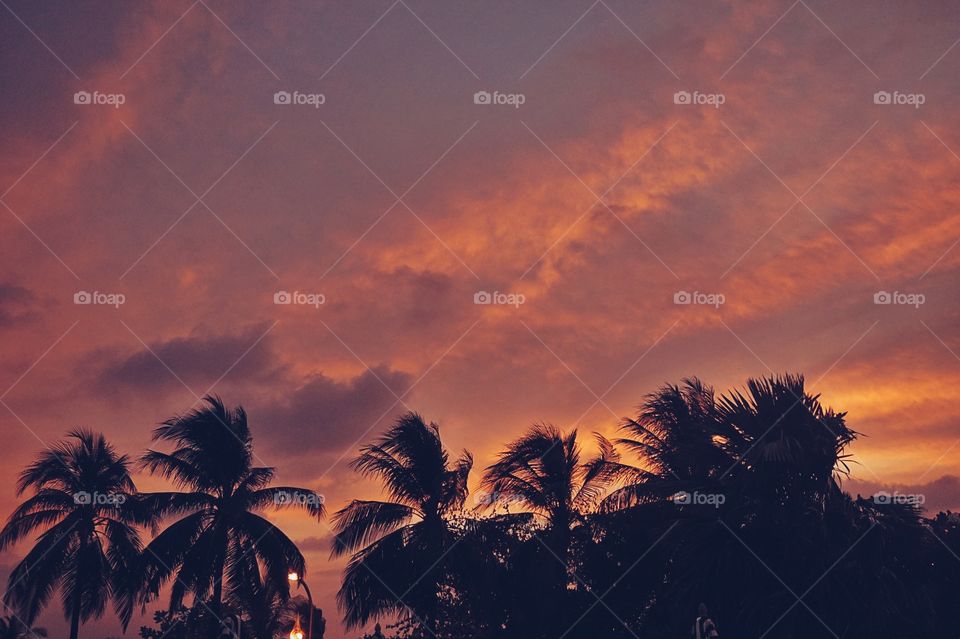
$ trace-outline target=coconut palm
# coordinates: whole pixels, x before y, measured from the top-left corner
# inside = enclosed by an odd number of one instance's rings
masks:
[[[621,463],[610,468],[625,485],[611,492],[603,501],[603,510],[616,510],[639,504],[660,502],[680,492],[703,488],[704,484],[721,477],[737,460],[726,448],[717,444],[735,439],[738,433],[720,423],[713,389],[695,378],[684,380],[682,385],[665,385],[656,392],[646,396],[636,418],[624,420],[623,429],[629,436],[615,440],[617,445],[634,454],[644,463],[639,467],[631,467]]]
[[[323,497],[310,490],[296,487],[269,487],[275,468],[254,465],[253,443],[245,412],[241,406],[229,411],[218,397],[207,396],[204,406],[168,420],[154,430],[154,441],[173,443],[173,452],[148,451],[140,460],[146,469],[172,481],[186,492],[151,493],[144,496],[144,501],[158,517],[183,516],[157,535],[146,547],[144,553],[142,603],[157,595],[161,586],[172,579],[170,606],[173,610],[181,609],[186,594],[192,594],[194,602],[206,606],[214,617],[219,617],[225,586],[231,591],[241,592],[246,586],[241,576],[250,574],[259,562],[265,570],[264,579],[285,599],[289,594],[288,570],[304,573],[304,559],[297,547],[280,529],[260,514],[263,510],[285,507],[303,508],[318,519],[324,515]]]
[[[487,492],[488,498],[483,500],[481,507],[511,503],[545,520],[548,545],[562,559],[567,553],[571,527],[585,517],[603,496],[620,467],[619,456],[612,444],[600,435],[596,436],[600,451],[599,456],[581,463],[581,450],[575,429],[565,436],[553,425],[539,424],[532,427],[527,434],[508,445],[505,451],[499,454],[498,461],[485,470],[482,486]]]
[[[416,621],[431,628],[435,627],[442,596],[441,591],[450,576],[450,567],[454,559],[450,551],[456,543],[457,534],[450,522],[462,508],[467,494],[467,478],[472,466],[472,457],[466,450],[452,463],[440,439],[439,426],[427,423],[416,412],[402,415],[377,442],[364,447],[350,465],[362,474],[379,478],[384,484],[390,499],[386,501],[354,500],[334,515],[335,535],[331,556],[352,554],[337,597],[349,627],[365,624],[370,619],[391,613],[413,616]]]
[[[17,489],[18,496],[32,489],[34,494],[15,510],[0,533],[0,552],[35,532],[39,532],[35,545],[12,571],[4,601],[26,623],[33,623],[56,589],[60,591],[65,616],[70,622],[70,639],[78,638],[80,624],[103,615],[107,601],[112,600],[116,612],[124,626],[129,622],[134,604],[133,589],[130,579],[142,547],[136,524],[146,521],[136,513],[135,486],[130,476],[128,457],[117,453],[102,435],[82,428],[70,432],[67,439],[51,446],[20,474]]]
[[[32,639],[38,637],[48,637],[46,629],[41,627],[32,628],[15,616],[7,616],[0,619],[0,639]]]
[[[610,442],[598,435],[599,456],[583,462],[576,429],[565,435],[553,425],[538,424],[500,453],[497,461],[486,469],[481,486],[487,491],[479,509],[502,504],[508,512],[496,518],[500,525],[511,520],[519,522],[533,518],[534,524],[523,529],[510,552],[508,565],[523,566],[522,574],[511,580],[519,596],[521,592],[539,592],[537,599],[529,604],[532,614],[507,613],[507,625],[513,633],[522,636],[560,636],[576,618],[572,613],[581,594],[576,547],[583,541],[581,533],[589,534],[584,524],[616,475],[615,469],[619,467],[619,456]]]

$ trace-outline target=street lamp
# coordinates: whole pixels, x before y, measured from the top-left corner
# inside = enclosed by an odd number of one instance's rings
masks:
[[[300,626],[299,614],[296,619],[295,625],[289,635],[289,639],[304,639],[304,635],[302,630]]]
[[[300,575],[297,572],[291,571],[288,574],[288,580],[294,582],[303,587],[307,595],[309,608],[308,628],[306,637],[309,639],[313,639],[312,632],[312,623],[314,615],[314,609],[311,591],[306,583]],[[302,630],[299,637],[291,633],[290,639],[303,639]],[[295,632],[299,626],[299,618],[298,620],[297,627],[295,627]]]

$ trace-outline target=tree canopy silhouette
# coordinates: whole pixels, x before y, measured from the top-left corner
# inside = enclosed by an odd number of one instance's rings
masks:
[[[960,599],[960,517],[950,512],[925,517],[916,502],[847,495],[842,488],[850,463],[848,448],[858,435],[846,425],[846,414],[824,407],[799,374],[749,379],[744,388],[720,394],[695,377],[648,394],[612,441],[538,423],[506,445],[479,479],[474,508],[466,507],[473,458],[466,450],[454,459],[442,441],[439,427],[413,412],[402,415],[378,439],[361,447],[352,469],[382,484],[382,500],[351,500],[333,516],[332,559],[348,557],[337,599],[349,629],[382,619],[396,639],[621,639],[688,634],[699,602],[707,602],[722,635],[803,639],[810,636],[927,638],[951,628]],[[144,607],[170,587],[169,610],[154,615],[159,628],[141,628],[141,637],[210,637],[224,613],[242,617],[245,639],[260,639],[284,632],[304,605],[290,598],[288,570],[304,573],[304,554],[263,512],[277,508],[297,507],[318,520],[326,514],[322,496],[305,488],[271,486],[276,469],[258,464],[245,411],[208,396],[201,407],[163,422],[152,434],[159,446],[140,457],[141,468],[172,482],[177,491],[138,493],[130,475],[130,462],[97,434],[80,429],[42,453],[21,473],[17,495],[30,494],[0,530],[0,551],[35,535],[34,544],[11,573],[4,602],[15,615],[0,620],[0,639],[42,634],[28,628],[58,590],[75,639],[83,622],[101,615],[110,601],[125,627],[138,603]],[[142,529],[155,535],[145,547],[139,539]]]
[[[258,513],[265,510],[291,507],[303,509],[316,518],[322,517],[325,511],[322,496],[306,488],[269,486],[276,473],[274,467],[254,466],[253,440],[243,408],[228,410],[218,397],[205,397],[205,406],[166,421],[154,431],[154,441],[174,444],[173,452],[147,451],[140,460],[145,469],[171,480],[185,492],[159,492],[144,495],[143,500],[158,517],[181,517],[161,532],[147,545],[143,554],[143,602],[157,595],[161,586],[172,580],[170,607],[174,610],[182,607],[185,594],[191,593],[196,601],[208,605],[213,616],[219,618],[225,584],[231,595],[239,596],[250,587],[250,579],[263,568],[265,581],[285,601],[289,594],[288,570],[304,573],[304,558],[297,546],[275,525]]]
[[[345,612],[347,624],[354,627],[383,614],[410,611],[434,633],[447,572],[456,555],[447,555],[456,542],[450,519],[462,508],[467,495],[467,480],[474,459],[466,451],[452,463],[440,439],[437,424],[427,424],[419,414],[409,413],[402,416],[377,442],[364,446],[350,465],[360,473],[381,479],[391,501],[354,500],[335,514],[333,521],[336,531],[332,551],[333,557],[353,553],[345,571],[338,599]]]
[[[34,493],[12,513],[0,534],[0,550],[6,549],[32,533],[41,531],[33,547],[11,573],[3,603],[21,615],[24,624],[33,622],[57,588],[60,592],[65,616],[70,620],[70,638],[77,639],[81,622],[102,616],[108,601],[112,600],[117,615],[126,628],[134,608],[135,587],[133,581],[142,546],[136,524],[148,521],[135,506],[136,487],[129,474],[129,458],[125,455],[119,455],[103,436],[84,429],[70,431],[67,439],[51,446],[21,473],[17,486],[18,496],[31,489]]]

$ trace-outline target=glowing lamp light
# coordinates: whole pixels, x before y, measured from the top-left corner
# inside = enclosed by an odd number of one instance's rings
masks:
[[[297,616],[294,627],[291,631],[289,635],[289,639],[304,639],[304,634],[300,624],[299,616]]]
[[[290,571],[288,575],[288,580],[292,582],[298,582],[300,578],[298,574],[298,573]]]

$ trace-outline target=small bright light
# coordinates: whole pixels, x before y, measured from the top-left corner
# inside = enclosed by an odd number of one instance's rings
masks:
[[[300,623],[300,619],[298,615],[292,630],[289,635],[289,639],[303,639],[304,635]]]
[[[288,580],[292,582],[298,582],[300,578],[299,577],[298,573],[294,572],[289,572],[288,576]]]

